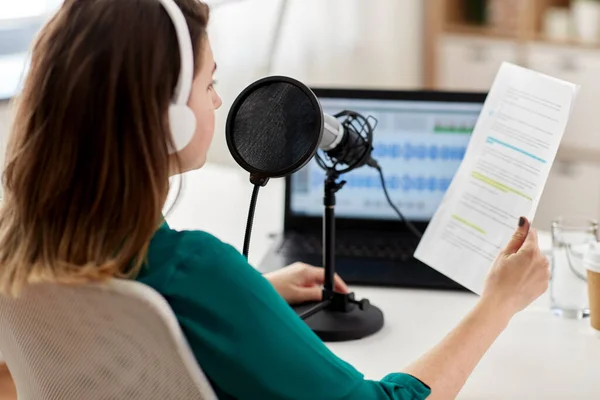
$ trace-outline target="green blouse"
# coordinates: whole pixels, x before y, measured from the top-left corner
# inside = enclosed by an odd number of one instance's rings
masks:
[[[382,399],[425,399],[430,393],[430,388],[408,374],[392,373],[380,381],[368,380],[352,366],[335,356],[303,322],[260,273],[233,247],[202,231],[174,231],[165,222],[151,240],[147,263],[138,276],[137,280],[153,288],[163,295],[172,308],[199,364],[209,379],[219,399],[359,400]]]

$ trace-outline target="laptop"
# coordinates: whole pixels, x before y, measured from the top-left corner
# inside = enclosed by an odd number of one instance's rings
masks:
[[[346,109],[376,118],[372,155],[382,166],[391,199],[407,219],[422,233],[432,218],[463,158],[472,132],[486,97],[486,93],[458,93],[427,91],[398,91],[313,88],[325,112],[332,115]],[[349,284],[456,290],[465,290],[462,286],[412,257],[419,241],[404,225],[386,200],[377,171],[365,166],[341,176],[348,183],[336,194],[336,272]],[[286,178],[284,230],[258,267],[263,272],[271,271],[299,261],[318,266],[322,266],[323,182],[326,174],[312,159],[303,169]]]

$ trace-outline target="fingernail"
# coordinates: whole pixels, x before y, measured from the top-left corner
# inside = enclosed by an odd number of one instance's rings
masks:
[[[524,226],[525,222],[525,218],[524,217],[520,217],[519,220],[519,227],[520,227]]]

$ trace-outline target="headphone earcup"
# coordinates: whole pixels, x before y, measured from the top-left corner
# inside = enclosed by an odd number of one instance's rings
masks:
[[[172,104],[169,108],[169,122],[174,149],[170,149],[170,154],[176,153],[186,147],[191,141],[194,135],[196,128],[196,119],[192,110],[186,105],[180,105]]]

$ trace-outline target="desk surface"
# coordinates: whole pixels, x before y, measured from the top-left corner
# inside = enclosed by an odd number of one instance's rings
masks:
[[[558,318],[549,312],[547,295],[515,317],[510,325],[480,363],[458,399],[593,399],[600,396],[600,345],[600,334],[590,329],[588,320],[577,321]],[[378,379],[388,373],[401,369],[441,340],[476,303],[477,296],[465,293],[423,290],[352,287],[359,297],[366,297],[383,310],[386,320],[384,328],[376,334],[361,341],[327,344],[337,355],[352,364],[369,378]],[[203,229],[241,250],[250,196],[252,188],[245,173],[237,169],[208,165],[202,170],[186,174],[180,197],[167,218],[172,227],[179,229]],[[249,260],[256,265],[272,244],[268,235],[281,232],[284,194],[282,180],[272,180],[259,194]],[[549,246],[548,236],[541,233],[540,244],[546,251]]]

